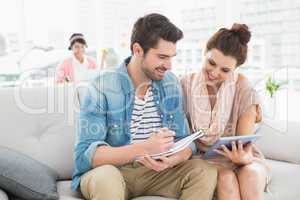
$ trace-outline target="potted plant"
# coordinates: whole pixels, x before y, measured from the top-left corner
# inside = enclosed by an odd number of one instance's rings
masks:
[[[270,75],[266,83],[266,86],[265,87],[268,94],[269,94],[272,99],[273,97],[274,93],[279,89],[282,84],[278,83],[273,79],[272,79]]]
[[[279,116],[276,115],[280,114],[280,108],[278,107],[281,101],[278,101],[276,93],[286,84],[287,84],[287,81],[280,81],[282,82],[277,81],[271,76],[269,76],[265,84],[265,86],[266,96],[264,105],[265,107],[265,117],[269,118],[270,119],[275,119]]]

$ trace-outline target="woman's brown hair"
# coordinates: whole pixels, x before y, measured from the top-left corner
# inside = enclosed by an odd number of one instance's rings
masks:
[[[232,29],[222,28],[215,33],[208,41],[206,47],[206,52],[210,51],[210,50],[215,48],[222,52],[225,56],[230,56],[236,59],[237,61],[237,66],[241,65],[246,61],[248,49],[248,45],[247,45],[250,40],[251,36],[251,33],[247,25],[243,24],[234,23],[231,28]]]

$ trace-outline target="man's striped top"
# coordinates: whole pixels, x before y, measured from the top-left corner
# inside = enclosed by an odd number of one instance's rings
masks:
[[[152,87],[150,86],[147,91],[143,100],[135,96],[135,100],[132,114],[130,130],[132,135],[132,143],[143,141],[149,138],[151,134],[162,127],[162,121],[157,107],[154,101],[154,95],[153,97]]]

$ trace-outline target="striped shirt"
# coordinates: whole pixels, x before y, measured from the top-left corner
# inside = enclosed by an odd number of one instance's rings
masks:
[[[155,104],[151,86],[150,86],[147,91],[143,100],[135,96],[135,100],[132,115],[131,121],[130,130],[132,137],[132,143],[135,143],[143,141],[149,138],[151,134],[152,133],[162,127],[162,121],[157,108],[156,104]]]

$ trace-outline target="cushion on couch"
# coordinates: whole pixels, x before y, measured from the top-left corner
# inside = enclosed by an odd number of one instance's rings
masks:
[[[265,195],[265,200],[296,200],[300,199],[300,189],[299,191],[300,185],[300,165],[291,163],[272,160],[267,160],[267,164],[270,166],[271,170],[272,178],[268,188],[269,192]]]
[[[23,199],[31,200],[48,199],[58,199],[58,196],[56,184],[56,180],[58,176],[56,172],[47,166],[23,154],[9,149],[4,147],[0,147],[0,188],[3,188],[5,191]]]
[[[17,96],[14,88],[0,88],[0,96],[5,97],[0,99],[1,110],[0,119],[1,128],[0,141],[0,145],[23,153],[40,162],[45,164],[55,170],[59,175],[60,180],[67,180],[72,177],[73,167],[73,149],[75,142],[75,124],[74,126],[75,108],[77,103],[71,94],[73,90],[72,85],[58,87],[48,87],[21,88]]]
[[[263,137],[257,141],[257,144],[262,151],[265,156],[270,159],[290,162],[300,164],[300,150],[299,146],[300,136],[300,122],[292,122],[278,121],[274,124],[269,124],[263,123],[260,128],[258,132],[260,135],[261,133]]]

